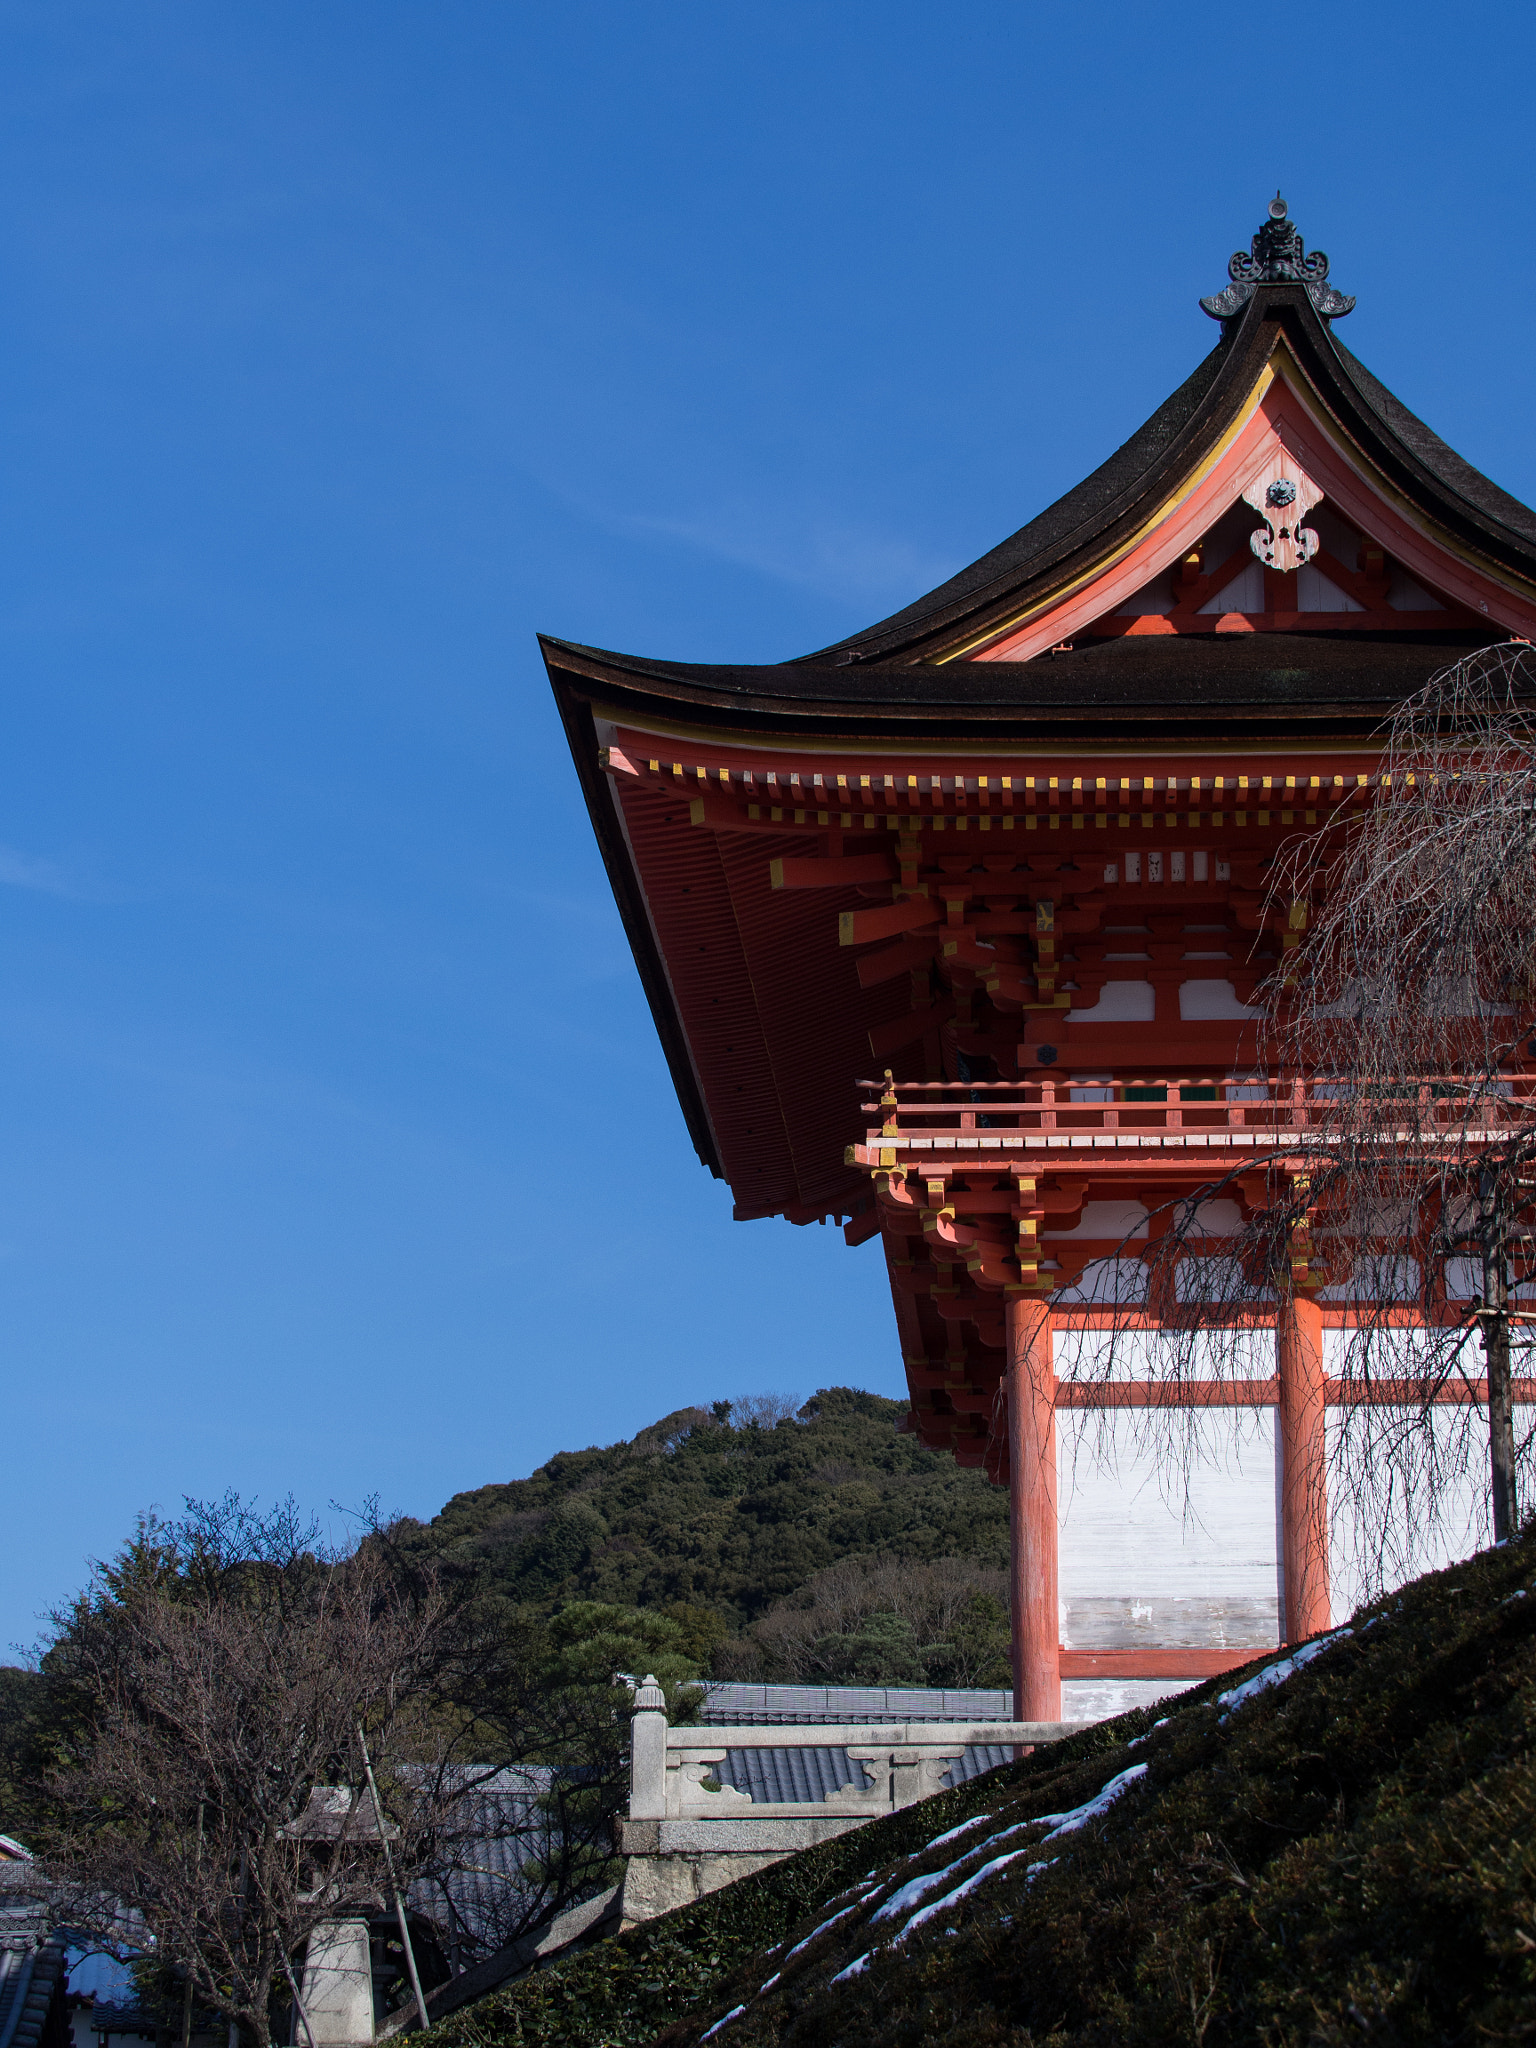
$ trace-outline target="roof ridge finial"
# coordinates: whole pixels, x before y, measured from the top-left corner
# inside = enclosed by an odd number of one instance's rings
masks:
[[[1252,238],[1249,253],[1238,251],[1229,259],[1230,284],[1219,294],[1199,300],[1203,311],[1222,322],[1238,315],[1260,284],[1301,283],[1318,314],[1326,320],[1344,316],[1353,309],[1356,298],[1341,294],[1328,283],[1329,259],[1321,250],[1306,255],[1304,242],[1289,218],[1287,203],[1278,189],[1267,209],[1267,218]]]

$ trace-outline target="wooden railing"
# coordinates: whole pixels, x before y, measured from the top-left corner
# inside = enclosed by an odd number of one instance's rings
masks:
[[[1074,1145],[1254,1145],[1318,1142],[1340,1122],[1340,1106],[1348,1100],[1346,1084],[1327,1077],[1226,1076],[1114,1077],[1083,1079],[1051,1075],[1025,1082],[901,1083],[862,1081],[865,1143],[850,1149],[849,1164],[879,1165],[883,1151],[1054,1149]],[[1469,1142],[1485,1140],[1536,1118],[1536,1077],[1521,1074],[1492,1085],[1449,1077],[1376,1097],[1389,1112],[1394,1099],[1405,1102],[1405,1129],[1419,1135],[1443,1132]]]

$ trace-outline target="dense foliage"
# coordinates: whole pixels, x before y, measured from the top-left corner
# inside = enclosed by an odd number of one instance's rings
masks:
[[[487,1584],[510,1600],[553,1608],[572,1599],[587,1599],[667,1613],[678,1620],[697,1656],[710,1656],[713,1642],[737,1634],[830,1566],[853,1556],[925,1561],[954,1556],[995,1572],[1007,1561],[1007,1500],[981,1476],[898,1431],[906,1405],[842,1387],[821,1392],[794,1418],[741,1421],[730,1403],[671,1415],[629,1442],[558,1455],[525,1480],[490,1485],[455,1497],[414,1539],[424,1549],[481,1567]]]
[[[627,1701],[612,1686],[614,1672],[654,1670],[667,1687],[673,1713],[687,1713],[689,1681],[702,1673],[876,1683],[1002,1684],[1006,1668],[1006,1496],[900,1430],[905,1404],[848,1389],[829,1389],[798,1411],[768,1396],[677,1412],[625,1443],[559,1455],[526,1480],[495,1484],[455,1497],[431,1523],[394,1523],[389,1536],[403,1572],[431,1569],[452,1595],[462,1621],[440,1679],[445,1708],[468,1724],[477,1761],[563,1764],[561,1839],[583,1845],[575,1864],[552,1876],[548,1903],[595,1885],[608,1866],[609,1816],[622,1800]],[[48,1827],[47,1777],[78,1741],[87,1709],[68,1687],[57,1641],[41,1672],[0,1667],[0,1831],[41,1841]]]
[[[44,1768],[42,1719],[47,1682],[40,1673],[18,1666],[0,1666],[0,1831],[26,1843],[35,1834],[40,1818],[40,1787]]]
[[[927,2041],[1093,2048],[1113,2044],[1438,2043],[1530,2037],[1536,1984],[1536,1534],[1411,1585],[1339,1633],[1283,1682],[1231,1703],[1236,1676],[1201,1687],[1158,1721],[1145,1709],[805,1854],[510,1987],[431,2030],[432,2048],[620,2048],[652,2041],[688,2048],[710,2032],[721,2048],[914,2047]],[[948,1869],[926,1898],[938,1903],[992,1856],[1020,1853],[921,1925],[872,1917],[897,1888]],[[1115,1775],[1143,1764],[1146,1772],[1101,1814],[1046,1848],[1044,1817],[1090,1802]],[[974,1816],[976,1835],[936,1840]]]
[[[460,1967],[614,1879],[613,1817],[626,1797],[629,1688],[615,1674],[643,1669],[661,1678],[673,1718],[685,1718],[698,1697],[687,1630],[672,1618],[592,1601],[568,1602],[552,1615],[500,1597],[472,1569],[443,1571],[403,1554],[393,1528],[373,1527],[354,1551],[324,1555],[287,1503],[263,1517],[232,1496],[214,1505],[192,1502],[176,1524],[146,1517],[116,1557],[95,1567],[89,1589],[55,1616],[39,1669],[0,1671],[0,1828],[41,1854],[55,1884],[81,1872],[89,1888],[126,1855],[116,1886],[157,1929],[165,1911],[193,1919],[193,1900],[224,1881],[231,1861],[260,1890],[260,1860],[243,1830],[279,1831],[319,1782],[358,1785],[357,1722],[366,1721],[399,1840],[397,1858],[428,1889],[465,1860],[482,1861],[492,1834],[515,1843],[516,1879],[479,1887],[473,1929],[453,1921]],[[484,1805],[477,1789],[503,1764],[535,1766],[538,1797]],[[416,1634],[407,1669],[398,1662],[398,1638],[407,1620]]]

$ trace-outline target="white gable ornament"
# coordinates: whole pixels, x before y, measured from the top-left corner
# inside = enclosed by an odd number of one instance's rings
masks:
[[[1299,524],[1324,495],[1289,456],[1282,450],[1242,494],[1244,500],[1254,507],[1267,523],[1251,535],[1252,552],[1268,567],[1279,572],[1290,572],[1311,560],[1320,543],[1316,531]]]

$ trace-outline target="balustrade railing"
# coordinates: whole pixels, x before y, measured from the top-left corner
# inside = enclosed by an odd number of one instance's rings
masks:
[[[1241,1147],[1289,1141],[1318,1141],[1347,1118],[1348,1105],[1357,1098],[1352,1085],[1332,1077],[1291,1078],[1272,1075],[1173,1076],[1162,1078],[1050,1074],[1023,1082],[901,1083],[862,1081],[865,1145],[851,1148],[850,1163],[878,1165],[885,1150],[973,1150],[1049,1149],[1076,1144],[1121,1145],[1229,1143]],[[1393,1103],[1402,1103],[1406,1128],[1424,1136],[1442,1132],[1467,1141],[1491,1137],[1536,1119],[1536,1076],[1519,1074],[1491,1083],[1452,1076],[1371,1091],[1370,1102],[1390,1117]]]
[[[661,1689],[649,1675],[636,1692],[632,1729],[629,1822],[681,1823],[751,1821],[869,1820],[938,1793],[953,1765],[972,1749],[1015,1748],[1059,1740],[1093,1724],[1087,1721],[1025,1722],[915,1722],[875,1725],[673,1726],[668,1723]],[[765,1802],[712,1779],[730,1753],[751,1750],[825,1749],[847,1754],[847,1781],[817,1801]]]

